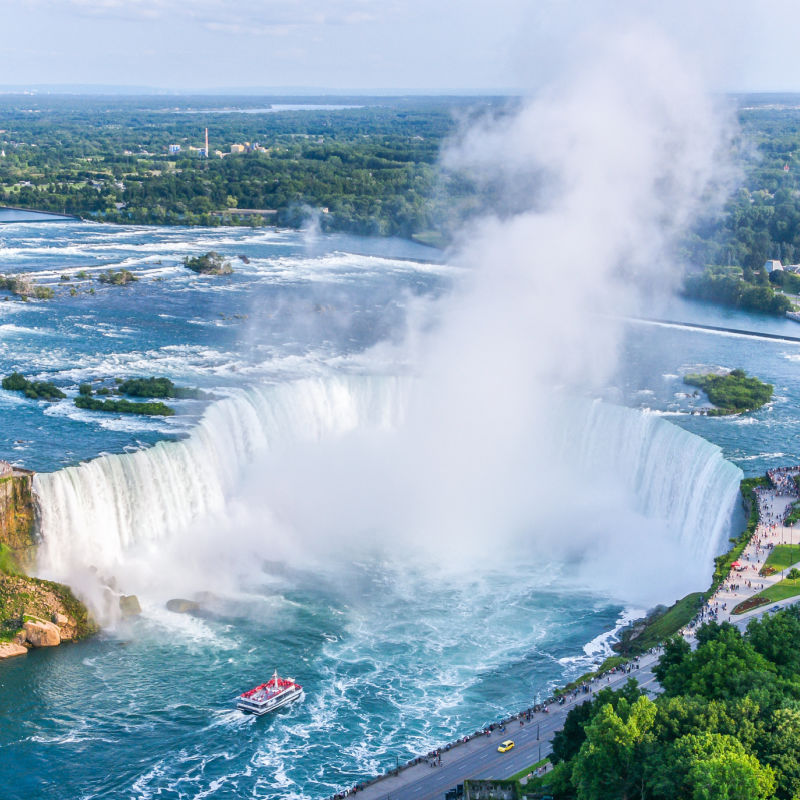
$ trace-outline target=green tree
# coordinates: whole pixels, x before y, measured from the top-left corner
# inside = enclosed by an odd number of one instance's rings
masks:
[[[579,800],[607,800],[613,798],[627,799],[644,795],[645,778],[644,765],[648,747],[653,741],[652,730],[656,715],[656,707],[647,697],[641,696],[632,705],[625,699],[620,699],[616,711],[610,703],[604,704],[591,722],[585,726],[586,740],[573,760],[572,778]]]
[[[747,694],[749,676],[757,674],[756,680],[762,680],[776,672],[776,667],[769,662],[744,639],[736,628],[728,623],[720,625],[713,623],[704,626],[697,632],[698,647],[678,660],[672,659],[656,668],[655,673],[667,696],[684,695],[699,695],[709,699],[723,700]]]

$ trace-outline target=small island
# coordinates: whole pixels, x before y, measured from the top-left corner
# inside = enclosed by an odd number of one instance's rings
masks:
[[[686,374],[683,379],[685,384],[698,387],[708,395],[709,400],[715,407],[706,412],[711,416],[732,415],[757,410],[772,399],[773,386],[753,377],[748,377],[744,370],[736,369],[725,375],[713,374]]]
[[[174,416],[174,409],[161,402],[134,402],[124,399],[115,400],[111,399],[99,400],[81,393],[74,401],[75,406],[81,409],[111,413],[119,413],[158,416]]]
[[[81,383],[78,387],[78,395],[74,400],[74,405],[81,409],[111,413],[119,413],[158,416],[171,416],[175,414],[174,409],[159,400],[152,398],[165,398],[207,400],[215,399],[213,395],[196,388],[176,386],[171,380],[165,377],[152,377],[148,378],[116,379],[114,388],[102,385],[94,391],[90,383]],[[30,381],[22,373],[15,372],[2,379],[1,385],[4,390],[22,392],[28,398],[38,400],[55,401],[67,398],[66,393],[50,382]],[[140,398],[145,398],[149,402],[134,402],[119,395]]]
[[[29,381],[21,373],[15,372],[3,378],[1,385],[3,389],[11,391],[16,391],[24,393],[26,397],[31,399],[53,401],[66,398],[66,394],[57,387],[52,382],[36,381]]]
[[[212,395],[199,389],[175,386],[173,382],[165,377],[151,377],[149,378],[138,378],[130,379],[120,382],[117,387],[118,392],[132,397],[155,398],[196,399],[212,399]]]
[[[26,276],[8,276],[0,275],[0,289],[8,292],[23,301],[27,301],[31,298],[42,300],[52,299],[54,296],[54,290],[50,287],[37,284],[33,282]]]
[[[98,280],[102,283],[114,285],[126,285],[139,280],[133,273],[126,269],[121,269],[117,271],[108,270],[98,276]]]
[[[193,271],[199,274],[210,275],[227,275],[233,272],[231,264],[220,254],[214,251],[209,251],[204,256],[190,257],[186,257],[183,262],[184,266]]]

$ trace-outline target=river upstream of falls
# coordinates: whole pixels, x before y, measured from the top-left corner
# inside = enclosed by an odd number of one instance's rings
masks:
[[[712,560],[730,534],[740,477],[799,460],[800,343],[627,322],[624,358],[615,379],[598,397],[553,397],[540,408],[548,435],[522,441],[508,471],[486,484],[487,503],[447,504],[464,486],[432,483],[428,469],[436,455],[423,435],[409,446],[419,379],[396,356],[407,329],[449,293],[460,272],[428,248],[405,242],[262,229],[159,229],[56,222],[0,226],[0,272],[28,272],[57,292],[50,302],[0,302],[0,371],[58,383],[70,397],[50,405],[0,391],[0,456],[38,471],[42,574],[74,584],[105,624],[103,634],[85,643],[46,650],[0,664],[0,765],[4,798],[187,798],[204,797],[321,798],[525,706],[605,656],[620,622],[707,584]],[[174,418],[134,418],[83,411],[72,405],[79,383],[153,374],[213,393],[214,401],[177,400]],[[686,393],[681,374],[715,367],[741,367],[776,385],[774,401],[757,413],[732,419],[692,416],[703,401]],[[275,668],[304,685],[304,701],[263,719],[233,710],[233,697],[269,677]],[[800,336],[800,326],[676,301],[660,318]],[[212,250],[224,253],[235,267],[231,277],[198,276],[181,267],[181,258]],[[142,615],[124,620],[97,576],[141,600]],[[202,609],[195,615],[171,613],[164,605],[170,598],[200,596]],[[140,280],[125,287],[97,282],[99,272],[130,268]],[[462,473],[481,481],[487,464]]]

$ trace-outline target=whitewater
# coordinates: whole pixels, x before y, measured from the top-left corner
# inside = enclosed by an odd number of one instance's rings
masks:
[[[678,375],[698,364],[760,363],[777,374],[780,396],[792,394],[794,351],[779,343],[724,340],[691,330],[639,330],[625,343],[626,363],[602,396],[556,392],[535,411],[546,416],[548,436],[522,440],[512,462],[519,479],[486,480],[489,503],[465,500],[463,513],[436,514],[428,479],[436,448],[418,419],[420,378],[389,355],[411,319],[451,290],[459,271],[412,244],[280,231],[145,229],[81,225],[17,226],[3,230],[4,257],[64,292],[51,305],[2,303],[0,359],[4,373],[13,368],[59,382],[72,397],[81,381],[159,373],[215,393],[214,402],[179,401],[175,419],[155,422],[102,419],[62,402],[46,407],[2,393],[0,435],[9,456],[38,470],[41,574],[75,584],[106,625],[101,636],[84,644],[31,654],[0,669],[0,770],[16,764],[18,798],[41,790],[45,765],[58,764],[60,782],[54,797],[244,796],[320,798],[528,704],[605,656],[619,620],[707,585],[712,561],[728,536],[743,466],[750,474],[787,457],[791,411],[776,401],[741,438],[739,422],[690,416],[699,399],[683,396]],[[305,685],[306,701],[268,719],[244,718],[232,710],[231,699],[277,667]],[[60,276],[126,264],[139,273],[140,284],[69,296]],[[224,284],[184,274],[179,259],[213,247],[233,259],[237,272]],[[116,602],[119,593],[136,593],[144,610],[139,618],[121,619]],[[165,610],[170,597],[201,598],[202,612],[190,617]],[[483,466],[464,447],[462,477],[481,479]],[[448,488],[456,498],[473,484],[456,482]]]

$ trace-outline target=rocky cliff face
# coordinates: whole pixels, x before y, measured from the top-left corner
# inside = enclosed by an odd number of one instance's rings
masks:
[[[25,570],[34,567],[36,542],[34,519],[34,506],[32,490],[33,473],[25,470],[14,470],[13,473],[0,477],[0,543],[10,550],[17,564]]]
[[[78,601],[67,586],[31,577],[25,574],[35,566],[37,537],[35,527],[34,500],[32,489],[33,473],[25,470],[14,469],[0,460],[0,577],[0,659],[24,654],[32,647],[47,647],[87,636],[96,630],[84,605]]]

